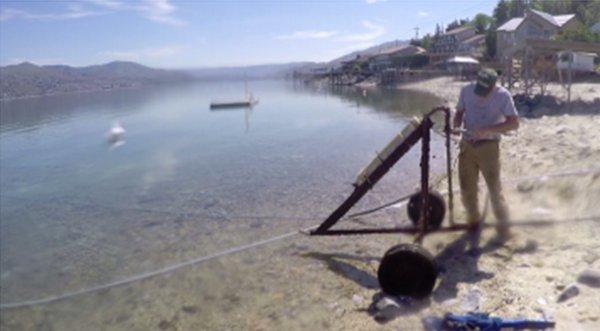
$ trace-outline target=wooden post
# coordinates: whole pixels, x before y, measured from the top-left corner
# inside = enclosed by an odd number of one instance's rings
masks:
[[[567,94],[568,112],[570,113],[572,109],[571,108],[571,97],[572,77],[572,69],[573,55],[574,57],[573,51],[569,50],[568,52],[569,56],[568,69],[568,81]]]
[[[524,70],[524,76],[523,81],[525,89],[524,93],[525,93],[526,96],[529,96],[529,92],[530,68],[530,62],[529,64],[530,56],[530,49],[531,48],[527,47],[525,49],[525,53],[524,58],[522,64],[522,70]]]

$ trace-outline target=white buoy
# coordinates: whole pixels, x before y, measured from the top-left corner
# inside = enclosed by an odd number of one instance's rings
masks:
[[[116,121],[107,133],[106,138],[108,142],[113,148],[116,147],[121,146],[124,142],[123,138],[126,131],[125,130],[119,121]]]
[[[110,129],[107,134],[107,138],[109,142],[120,140],[122,139],[125,133],[125,129],[124,129],[119,121],[116,121]]]

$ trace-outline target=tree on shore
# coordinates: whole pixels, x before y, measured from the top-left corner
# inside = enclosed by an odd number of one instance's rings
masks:
[[[491,26],[494,22],[493,18],[485,14],[481,13],[480,13],[475,16],[471,22],[471,25],[476,29],[477,33],[482,34],[489,30]]]

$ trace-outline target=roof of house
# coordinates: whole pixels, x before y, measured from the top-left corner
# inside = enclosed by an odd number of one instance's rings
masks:
[[[455,56],[445,61],[448,63],[460,63],[465,64],[469,63],[473,64],[477,64],[480,62],[479,61],[471,57],[465,56]]]
[[[462,41],[461,43],[466,44],[477,43],[483,41],[484,38],[485,40],[485,35],[483,34],[478,34],[476,35],[475,35]]]
[[[562,26],[565,24],[570,20],[575,17],[575,14],[569,14],[567,15],[560,15],[554,16],[555,21],[560,25],[558,26]]]
[[[425,52],[426,51],[422,48],[417,46],[411,45],[401,45],[403,46],[399,46],[386,49],[382,51],[375,55],[375,56],[382,55],[391,55],[398,52],[403,52],[417,54]]]
[[[574,14],[560,15],[553,16],[547,13],[536,10],[531,9],[530,11],[539,17],[545,20],[554,26],[561,27],[576,16]],[[518,27],[524,21],[525,17],[517,17],[519,18],[514,18],[508,21],[502,25],[496,30],[500,31],[515,31]]]
[[[471,29],[475,29],[471,26],[470,26],[466,25],[468,26],[463,26],[455,28],[444,33],[444,35],[452,35]]]
[[[522,17],[518,17],[520,18],[514,18],[508,21],[499,27],[498,28],[497,30],[500,31],[515,31],[519,25],[523,22],[524,18]]]
[[[536,14],[552,24],[556,26],[560,27],[566,23],[575,16],[574,14],[562,15],[560,15],[554,16],[547,13],[536,10],[531,9],[530,11]]]

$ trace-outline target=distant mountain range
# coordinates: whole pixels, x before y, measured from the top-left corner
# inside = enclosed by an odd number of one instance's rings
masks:
[[[74,67],[63,65],[52,65],[40,66],[26,62],[19,64],[0,67],[0,100],[5,100],[66,93],[83,92],[131,88],[137,88],[146,86],[181,83],[197,80],[227,80],[281,78],[289,77],[294,71],[308,71],[313,68],[327,66],[337,66],[343,61],[352,59],[359,55],[363,56],[375,54],[389,48],[407,44],[407,42],[398,40],[380,44],[363,50],[353,52],[326,63],[302,62],[279,64],[269,64],[252,66],[169,70],[151,68],[132,62],[115,61],[106,64],[83,67]]]
[[[83,67],[72,67],[64,65],[54,65],[40,66],[26,62],[16,65],[0,67],[0,99],[13,99],[45,95],[106,90],[141,87],[146,86],[190,81],[194,78],[188,73],[177,71],[150,68],[133,62],[123,62],[118,61],[105,64]]]

